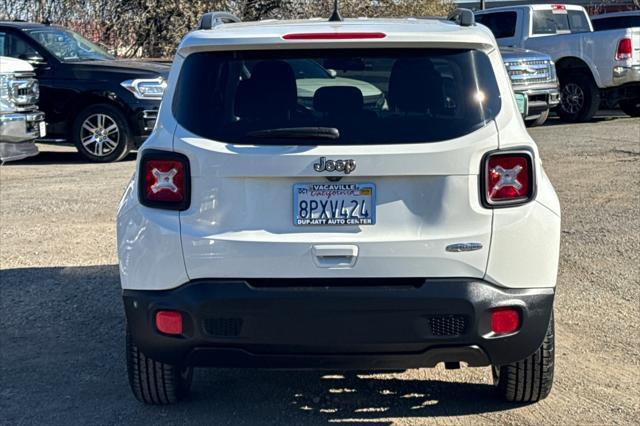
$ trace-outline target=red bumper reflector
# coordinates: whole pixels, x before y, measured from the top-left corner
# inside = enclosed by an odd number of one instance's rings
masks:
[[[178,335],[182,334],[183,330],[182,321],[182,316],[180,312],[174,311],[157,311],[155,317],[156,327],[160,332],[171,335]]]
[[[499,334],[507,334],[516,331],[520,325],[520,315],[518,310],[514,308],[496,308],[491,313],[491,328],[494,333]]]
[[[386,37],[386,33],[374,32],[361,32],[341,33],[338,32],[334,33],[297,33],[287,34],[283,36],[283,39],[288,40],[334,40],[357,39],[381,39]]]

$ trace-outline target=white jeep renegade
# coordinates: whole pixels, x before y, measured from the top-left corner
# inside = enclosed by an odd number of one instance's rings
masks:
[[[118,212],[118,249],[127,325],[127,362],[131,387],[137,399],[152,404],[173,403],[188,394],[194,366],[376,371],[427,367],[492,366],[497,391],[509,401],[530,402],[546,398],[552,386],[554,350],[553,304],[559,254],[560,208],[556,194],[543,169],[537,148],[525,129],[496,42],[489,30],[473,23],[471,11],[459,10],[449,19],[267,21],[243,23],[224,13],[206,14],[200,28],[188,34],[178,48],[154,132],[139,152],[137,170],[124,195]]]

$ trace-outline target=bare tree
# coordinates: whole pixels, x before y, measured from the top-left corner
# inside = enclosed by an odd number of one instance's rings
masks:
[[[317,17],[329,17],[333,7],[333,0],[121,0],[0,0],[0,19],[20,19],[32,21],[46,21],[69,27],[90,39],[108,46],[122,56],[169,57],[173,54],[181,38],[189,31],[195,28],[201,15],[207,11],[228,10],[245,20],[258,20],[267,18],[286,19]],[[414,16],[444,15],[453,8],[451,0],[342,0],[340,11],[344,17]]]

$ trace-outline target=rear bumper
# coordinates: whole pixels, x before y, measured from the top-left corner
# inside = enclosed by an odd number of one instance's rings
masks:
[[[525,358],[536,350],[543,340],[553,306],[554,290],[550,288],[507,290],[479,280],[453,279],[424,280],[420,279],[368,279],[332,282],[308,280],[199,280],[168,291],[124,290],[123,295],[127,320],[136,344],[147,356],[166,363],[197,366],[314,369],[398,369],[432,367],[441,362],[463,361],[472,366],[509,363]],[[512,305],[520,310],[522,320],[518,330],[510,335],[494,336],[490,329],[490,309]],[[154,325],[155,312],[162,309],[179,310],[183,316],[183,336],[168,336],[157,331]]]
[[[612,80],[614,85],[620,85],[630,83],[640,83],[640,65],[632,65],[630,66],[618,66],[614,67],[613,72],[613,76]]]

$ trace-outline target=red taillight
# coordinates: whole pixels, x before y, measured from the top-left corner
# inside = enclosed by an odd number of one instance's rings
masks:
[[[189,164],[187,158],[179,154],[153,150],[155,151],[145,151],[142,155],[140,163],[139,179],[139,190],[140,200],[143,205],[150,207],[177,210],[185,210],[190,204],[189,181]]]
[[[386,37],[386,33],[374,32],[351,32],[347,33],[339,32],[333,33],[297,33],[287,34],[283,36],[283,39],[288,40],[335,40],[358,39],[381,39]]]
[[[533,195],[534,178],[532,157],[528,153],[520,152],[514,153],[504,153],[492,154],[485,159],[484,174],[484,202],[490,206],[509,205],[521,204],[530,200]]]
[[[515,332],[520,327],[520,315],[519,310],[512,308],[498,308],[491,311],[491,330],[497,334],[506,334]]]
[[[619,42],[615,57],[616,60],[624,60],[632,58],[632,40],[629,38],[622,38]]]
[[[171,335],[181,335],[183,332],[183,323],[182,316],[181,312],[165,310],[156,312],[155,319],[155,323],[156,327],[160,332]]]

